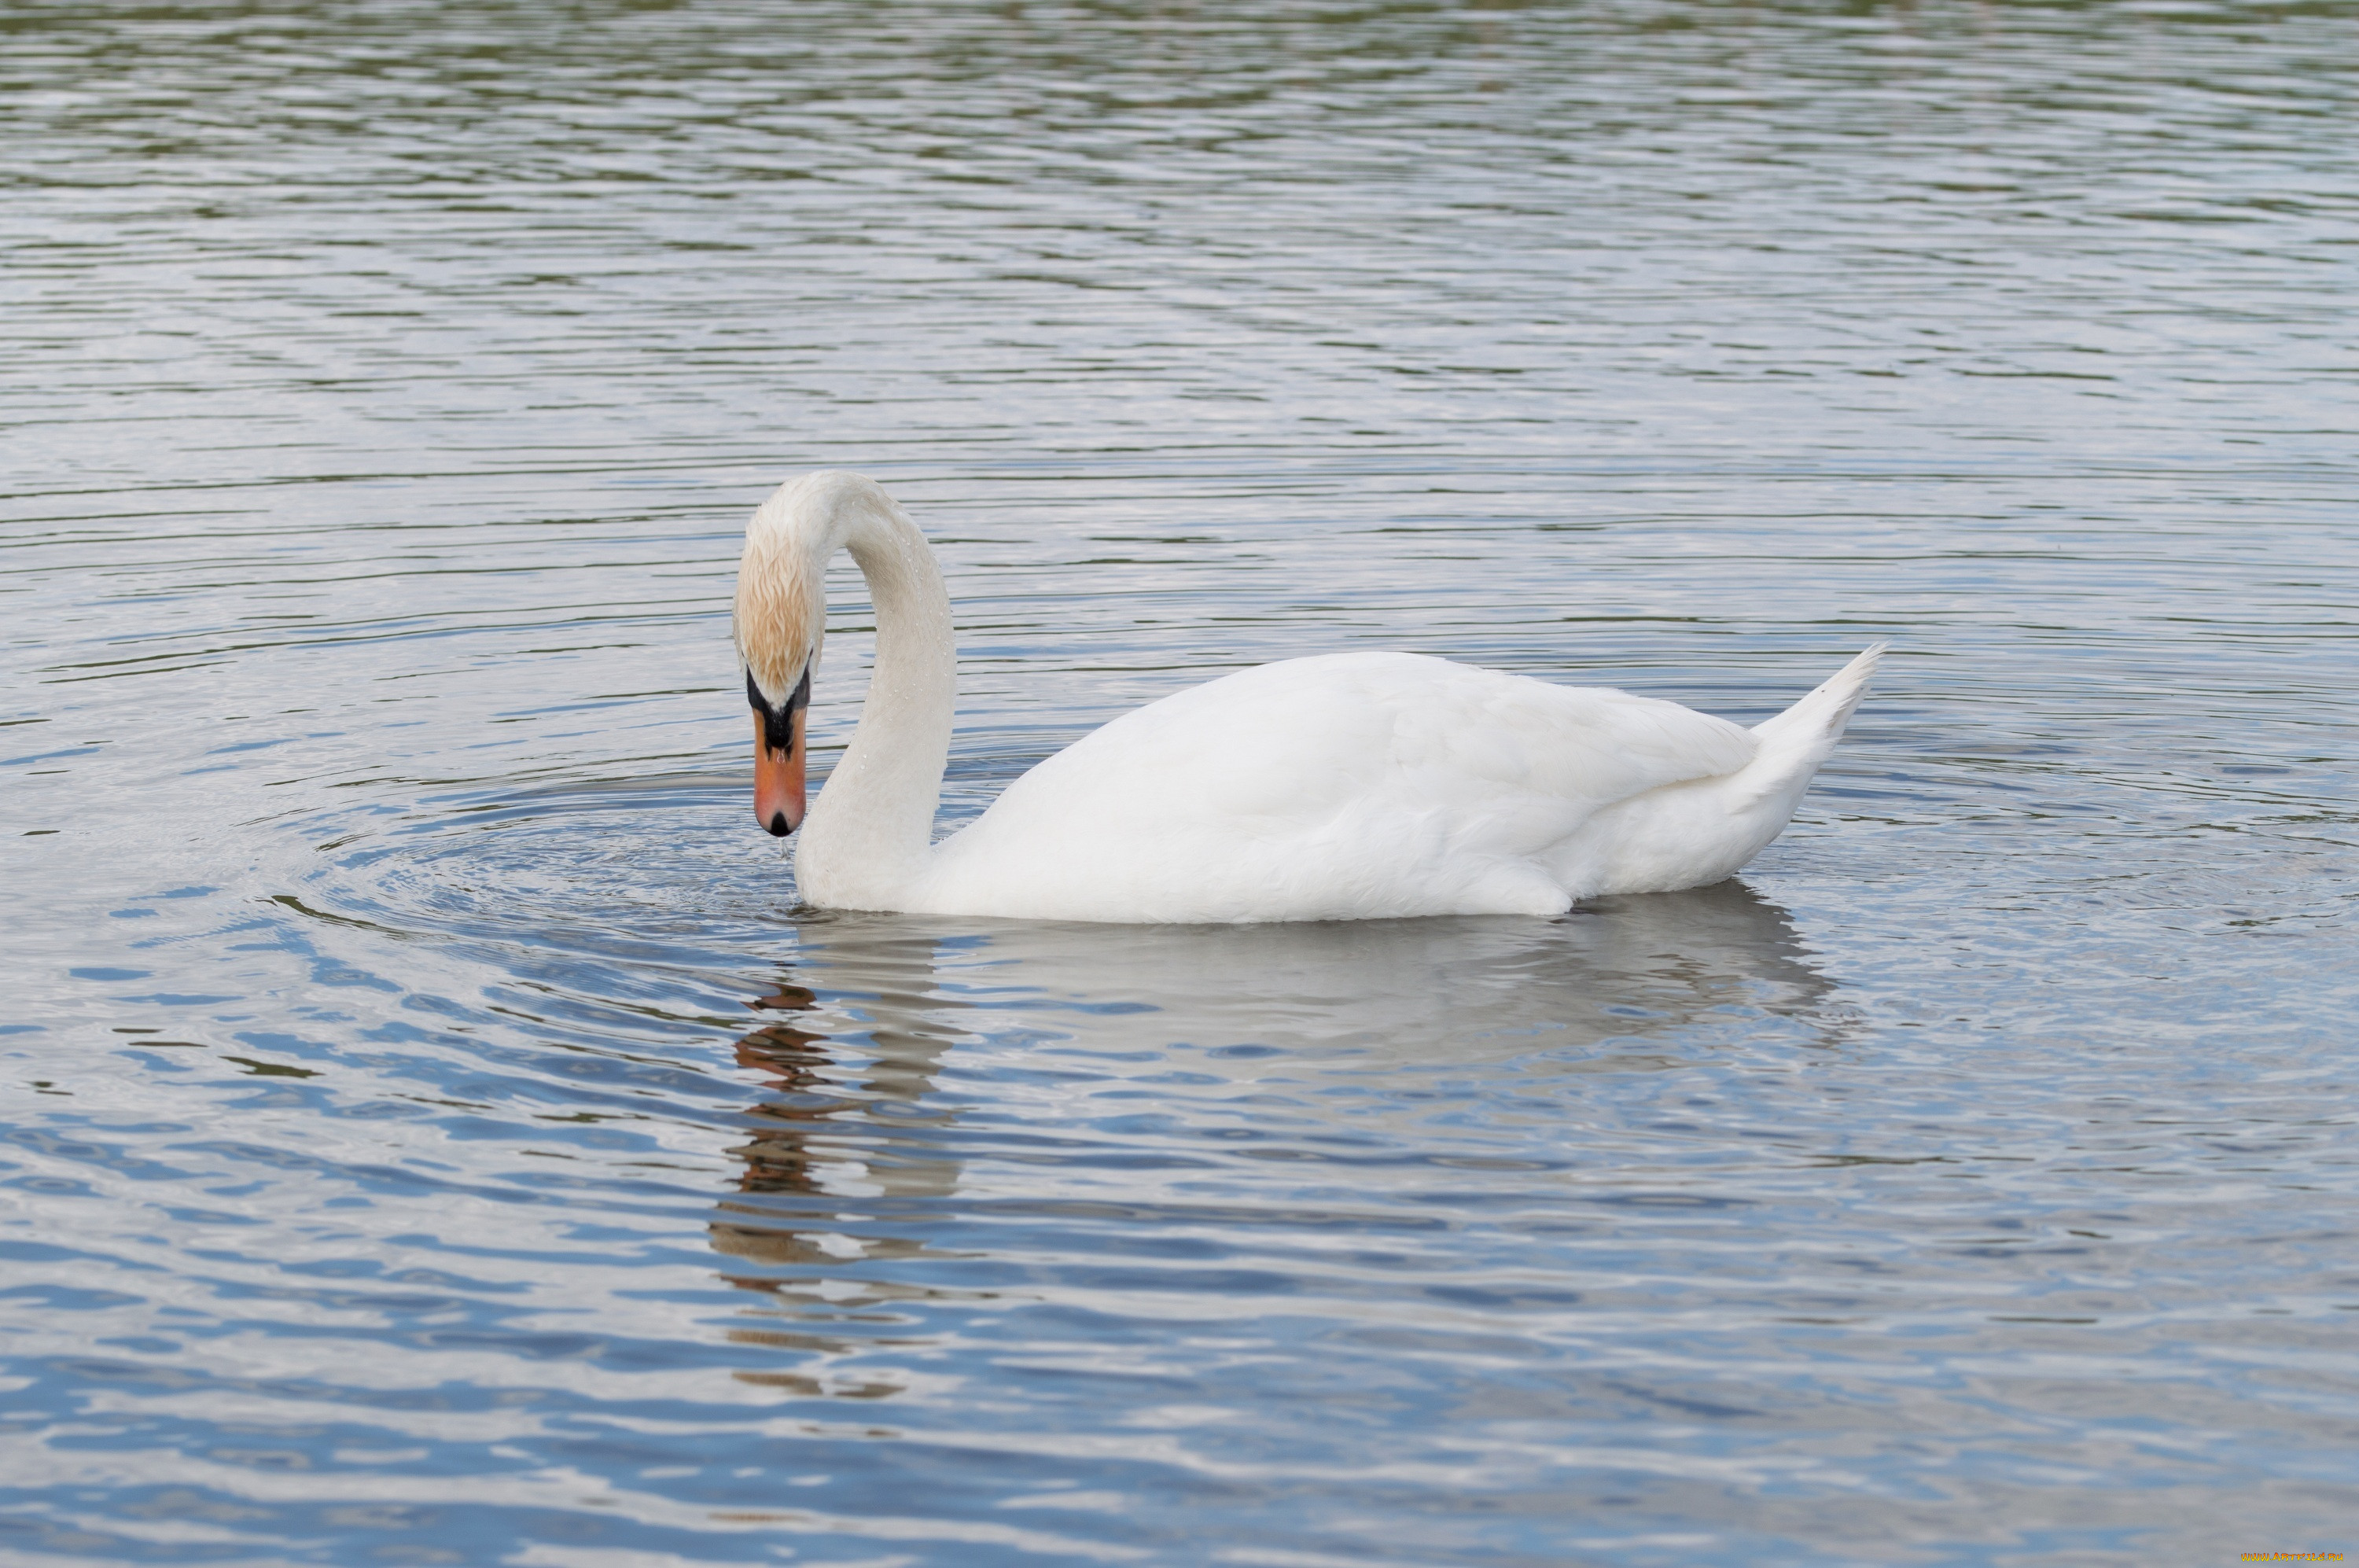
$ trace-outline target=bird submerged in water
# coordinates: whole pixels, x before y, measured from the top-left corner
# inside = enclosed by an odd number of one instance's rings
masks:
[[[1872,647],[1787,711],[1751,729],[1666,701],[1542,681],[1408,653],[1365,652],[1295,659],[1235,672],[1126,713],[1030,769],[973,822],[930,844],[951,731],[956,667],[949,595],[927,540],[880,485],[851,472],[821,471],[783,485],[751,518],[736,589],[734,632],[756,718],[756,817],[773,834],[800,832],[795,864],[803,898],[822,908],[1100,921],[1215,923],[1481,914],[1558,915],[1587,897],[1695,887],[1727,878],[1777,836],[1844,727],[1883,649]],[[848,550],[866,580],[876,615],[875,660],[863,715],[847,748],[806,815],[806,711],[824,626],[824,568],[838,550]]]

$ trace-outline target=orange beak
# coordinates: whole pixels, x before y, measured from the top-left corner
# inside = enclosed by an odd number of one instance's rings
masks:
[[[759,711],[753,714],[756,739],[755,804],[756,821],[773,835],[785,836],[799,827],[806,813],[805,711],[798,707],[789,716],[789,745],[785,752],[773,751],[766,744],[764,715]]]

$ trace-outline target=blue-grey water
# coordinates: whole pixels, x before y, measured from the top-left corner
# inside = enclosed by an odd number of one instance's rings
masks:
[[[0,11],[1,646],[0,1560],[227,1564],[2212,1564],[2267,1551],[2359,1551],[2359,5],[2286,3],[1400,5],[140,4]],[[1735,883],[1527,920],[1137,930],[810,912],[750,810],[750,735],[726,616],[743,519],[778,480],[820,464],[877,475],[938,540],[960,615],[964,693],[944,820],[1114,713],[1248,662],[1397,647],[1761,719],[1877,638],[1896,651],[1794,826]],[[821,768],[858,714],[867,614],[847,570],[813,716]]]

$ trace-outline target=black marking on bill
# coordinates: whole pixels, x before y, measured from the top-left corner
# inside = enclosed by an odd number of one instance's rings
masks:
[[[794,713],[809,706],[811,672],[807,665],[799,684],[781,705],[773,707],[763,695],[749,669],[746,674],[746,689],[750,705],[763,719],[764,747],[770,752],[790,754],[792,744],[791,718]]]

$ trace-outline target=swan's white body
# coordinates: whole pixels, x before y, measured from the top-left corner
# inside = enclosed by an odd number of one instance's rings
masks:
[[[947,595],[924,539],[880,488],[857,475],[823,472],[785,485],[754,517],[738,592],[738,647],[765,698],[780,702],[817,654],[817,582],[835,548],[849,548],[867,578],[877,612],[877,661],[861,724],[803,825],[796,863],[803,897],[822,907],[1126,922],[1343,920],[1455,914],[1558,915],[1584,897],[1701,887],[1730,876],[1778,835],[1862,694],[1880,649],[1866,651],[1787,712],[1752,730],[1662,701],[1605,689],[1566,687],[1400,652],[1299,659],[1239,671],[1125,714],[1023,775],[984,813],[936,845],[929,843],[950,735],[955,668]]]

